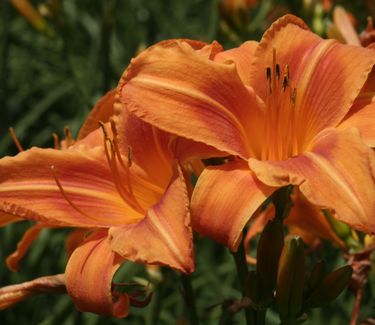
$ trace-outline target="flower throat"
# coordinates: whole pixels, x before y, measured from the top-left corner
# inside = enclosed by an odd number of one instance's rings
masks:
[[[266,106],[264,128],[264,139],[265,143],[262,147],[261,156],[261,160],[283,160],[298,154],[298,145],[296,133],[296,112],[295,107],[297,92],[296,88],[293,88],[291,84],[289,65],[287,64],[282,68],[276,60],[276,48],[272,49],[272,65],[266,67],[266,77],[268,85],[268,93],[266,101]],[[284,73],[281,74],[281,68]]]

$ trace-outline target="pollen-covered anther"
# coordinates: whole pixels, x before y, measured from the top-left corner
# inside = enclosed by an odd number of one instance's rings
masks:
[[[129,145],[128,147],[128,155],[127,153],[128,167],[130,168],[132,164],[132,155],[133,157],[132,149]]]
[[[292,93],[291,96],[291,101],[293,104],[294,105],[296,101],[297,94],[297,90],[298,89],[294,88]]]
[[[276,76],[279,81],[280,79],[280,65],[278,64],[276,64],[276,69],[275,73],[276,71]]]
[[[282,86],[284,93],[286,89],[289,85],[289,67],[286,63],[284,70],[282,85]]]
[[[269,92],[272,93],[272,86],[271,67],[268,66],[266,69],[266,76],[269,86]]]

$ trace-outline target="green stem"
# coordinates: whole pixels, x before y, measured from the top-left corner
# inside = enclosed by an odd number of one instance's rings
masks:
[[[191,282],[191,277],[187,275],[181,275],[181,282],[183,287],[185,300],[188,311],[188,316],[191,324],[194,325],[198,325],[199,323],[199,318],[197,312],[194,294],[193,288]]]
[[[248,269],[245,254],[244,246],[242,240],[241,243],[238,248],[237,252],[233,253],[233,256],[235,261],[238,277],[243,298],[247,297],[246,288],[247,279],[248,275]],[[251,325],[256,324],[255,309],[254,311],[251,307],[247,307],[245,308],[244,308],[246,320],[246,325]]]
[[[265,321],[266,311],[268,310],[264,309],[266,310],[257,310],[256,313],[256,325],[265,325]]]
[[[162,302],[163,291],[163,287],[162,285],[158,285],[155,289],[152,299],[149,311],[147,315],[146,321],[146,325],[156,325],[158,324],[159,316],[161,310]]]

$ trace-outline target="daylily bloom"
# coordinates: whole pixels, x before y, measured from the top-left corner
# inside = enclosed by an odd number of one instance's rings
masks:
[[[115,90],[105,96],[91,113],[81,130],[77,142],[61,150],[33,148],[22,152],[14,157],[0,158],[0,209],[5,215],[38,222],[37,226],[64,227],[73,227],[87,229],[84,241],[78,234],[78,241],[72,238],[68,245],[70,256],[65,273],[66,288],[79,310],[119,317],[125,317],[133,297],[115,291],[112,281],[113,274],[125,260],[158,265],[165,265],[185,273],[192,272],[194,268],[193,260],[192,237],[188,204],[188,194],[180,164],[186,159],[191,143],[183,140],[175,141],[168,135],[150,126],[123,110],[121,104],[115,103]],[[120,115],[111,119],[114,109]],[[106,122],[98,129],[98,121]],[[207,145],[197,144],[204,151]],[[27,233],[24,237],[27,243]]]
[[[238,48],[223,52],[216,43],[216,52],[209,52],[180,40],[167,44],[157,44],[135,58],[123,77],[125,81],[120,90],[121,100],[130,111],[147,122],[176,135],[205,143],[238,158],[223,165],[206,168],[198,179],[192,198],[192,224],[194,229],[236,250],[240,242],[242,231],[251,216],[266,198],[278,188],[291,184],[297,186],[304,197],[319,208],[331,209],[337,219],[359,230],[369,233],[375,232],[375,156],[369,146],[375,145],[374,74],[369,77],[375,62],[375,50],[341,44],[334,40],[324,40],[309,31],[303,21],[293,15],[286,15],[274,23],[265,33],[259,43],[247,42]]]

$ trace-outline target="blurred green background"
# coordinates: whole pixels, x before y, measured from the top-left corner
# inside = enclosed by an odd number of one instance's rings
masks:
[[[293,13],[303,18],[314,31],[324,36],[328,25],[332,18],[332,8],[340,3],[355,17],[357,32],[365,29],[367,16],[374,15],[375,0],[355,1],[284,1],[154,0],[99,0],[29,1],[43,17],[43,25],[33,25],[13,6],[11,1],[3,0],[0,5],[0,156],[17,154],[7,128],[13,126],[24,148],[35,146],[49,147],[53,145],[52,133],[56,132],[62,136],[64,126],[69,126],[75,136],[88,111],[104,93],[115,86],[131,58],[144,48],[158,41],[170,38],[191,38],[210,42],[217,39],[225,48],[237,46],[242,42],[249,39],[259,40],[266,28],[278,17],[288,12]],[[168,270],[162,270],[165,282],[156,293],[151,304],[143,309],[131,309],[129,319],[118,320],[76,311],[68,296],[41,296],[30,299],[9,310],[0,312],[0,323],[7,324],[185,324],[187,312],[183,299],[178,274]],[[198,310],[204,324],[217,324],[221,314],[220,304],[229,299],[240,298],[233,259],[228,250],[206,239],[199,238],[196,243],[196,260],[197,270],[193,275],[193,284],[196,291]],[[3,260],[14,250],[28,223],[21,223],[0,229],[0,286],[17,283],[45,275],[63,273],[66,262],[64,247],[65,230],[44,230],[22,263],[19,273],[10,273]],[[306,324],[348,324],[353,305],[353,294],[348,291],[328,307],[312,312]],[[339,252],[327,243],[310,255],[310,262],[325,257],[332,267],[345,264]],[[129,263],[123,266],[117,276],[122,281],[130,281],[134,276],[148,278],[147,274],[142,266]],[[374,302],[371,297],[371,286],[366,286],[359,319],[375,317]],[[269,324],[278,324],[278,316],[270,311],[267,319]],[[242,313],[233,318],[233,324],[244,324]],[[155,321],[157,313],[160,320]]]

